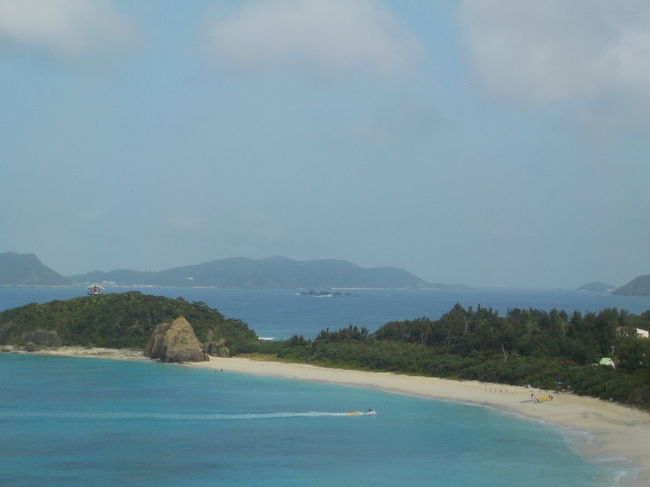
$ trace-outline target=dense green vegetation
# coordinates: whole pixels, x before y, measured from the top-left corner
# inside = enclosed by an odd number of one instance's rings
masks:
[[[75,345],[120,348],[144,348],[154,327],[158,324],[183,316],[191,323],[198,338],[202,342],[225,340],[225,345],[235,354],[251,350],[257,344],[257,335],[240,320],[224,318],[218,311],[210,308],[203,302],[189,302],[180,297],[175,299],[143,294],[139,292],[126,292],[89,297],[81,297],[63,301],[58,300],[43,304],[30,304],[0,313],[0,344],[24,344],[29,341],[38,342],[44,345]]]
[[[650,325],[650,311],[636,316],[612,308],[596,313],[574,313],[569,316],[566,312],[512,309],[504,318],[490,308],[466,309],[457,305],[438,320],[421,319],[388,323],[372,334],[365,328],[350,327],[335,331],[324,330],[313,341],[297,335],[283,342],[264,342],[259,345],[258,352],[289,360],[323,365],[505,383],[552,389],[556,387],[646,408],[650,408],[650,340],[636,337],[636,328],[648,329]],[[602,357],[613,356],[618,367],[594,366]]]

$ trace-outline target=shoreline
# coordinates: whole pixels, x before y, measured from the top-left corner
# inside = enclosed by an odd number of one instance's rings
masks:
[[[118,349],[98,347],[64,346],[48,349],[40,349],[33,351],[27,351],[20,347],[16,347],[5,345],[0,347],[0,353],[20,354],[46,356],[72,357],[85,358],[96,358],[116,360],[141,361],[152,361],[149,358],[144,356],[142,350],[128,349]]]
[[[570,444],[580,456],[593,462],[605,459],[616,461],[626,472],[635,473],[634,477],[625,476],[623,485],[639,487],[650,485],[650,457],[647,453],[650,449],[650,414],[625,406],[571,393],[553,393],[553,400],[536,403],[531,400],[531,394],[538,398],[549,395],[548,391],[535,388],[473,381],[461,381],[429,377],[404,375],[387,372],[374,372],[320,367],[308,364],[266,361],[240,357],[228,358],[211,357],[207,362],[188,362],[181,365],[199,369],[218,370],[245,374],[350,386],[428,399],[488,407],[530,420],[540,421],[551,426],[560,427],[567,436],[578,439]],[[27,353],[37,355],[137,361],[150,361],[140,350],[73,347],[28,352],[4,349],[5,353]]]
[[[625,406],[571,393],[552,393],[553,400],[535,403],[531,399],[531,394],[538,398],[549,395],[549,391],[528,387],[470,381],[459,381],[429,377],[404,375],[387,372],[374,372],[320,367],[308,364],[265,361],[247,358],[224,358],[210,357],[209,362],[198,362],[183,364],[194,368],[209,369],[263,376],[351,386],[379,390],[385,392],[429,399],[488,407],[527,419],[562,428],[564,433],[579,440],[571,442],[576,452],[588,460],[616,460],[626,472],[637,474],[633,478],[625,476],[623,485],[642,487],[650,484],[650,417],[648,413]],[[581,433],[588,433],[586,439]]]

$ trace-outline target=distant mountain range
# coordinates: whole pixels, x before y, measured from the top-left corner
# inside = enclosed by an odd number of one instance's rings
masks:
[[[613,294],[620,295],[629,295],[650,296],[650,275],[644,275],[636,278],[631,281],[623,286],[620,287],[613,291]]]
[[[650,275],[643,275],[634,279],[622,286],[618,287],[601,282],[594,282],[586,284],[578,288],[579,291],[604,292],[609,292],[615,295],[644,296],[650,296]]]
[[[576,289],[579,291],[598,292],[602,293],[603,292],[610,292],[615,289],[617,286],[605,283],[599,281],[591,282],[583,285]]]
[[[443,288],[456,287],[443,284],[430,284],[405,270],[393,267],[364,268],[347,261],[330,259],[322,260],[300,261],[282,257],[275,257],[262,259],[236,258],[222,259],[196,265],[178,267],[156,272],[147,272],[131,270],[95,271],[80,275],[64,277],[41,263],[34,254],[0,253],[0,285],[65,285],[110,282],[119,285],[154,285],[192,287],[199,286],[225,288],[296,288],[319,289],[344,288],[423,288],[428,287]]]
[[[60,274],[45,265],[33,254],[20,254],[13,252],[0,253],[0,285],[38,285],[42,286],[65,285],[69,285],[70,281]]]
[[[262,259],[236,258],[216,260],[202,264],[178,267],[157,272],[141,272],[130,270],[118,270],[107,272],[96,271],[69,278],[77,283],[113,281],[119,285],[134,284],[176,286],[206,286],[224,288],[346,288],[364,287],[369,288],[415,288],[428,287],[426,282],[404,270],[392,267],[364,268],[344,260],[323,260],[301,261],[280,257]]]

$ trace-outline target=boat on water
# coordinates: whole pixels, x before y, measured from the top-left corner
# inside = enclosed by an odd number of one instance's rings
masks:
[[[369,409],[366,411],[351,411],[345,414],[350,415],[375,415],[377,414],[375,410],[373,409]]]

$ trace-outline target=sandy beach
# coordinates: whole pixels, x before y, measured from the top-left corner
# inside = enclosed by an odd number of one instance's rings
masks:
[[[208,362],[191,363],[192,367],[215,369],[241,373],[340,384],[381,390],[387,392],[440,400],[477,404],[494,408],[551,424],[589,433],[589,441],[574,443],[578,453],[586,457],[619,459],[624,458],[632,462],[639,471],[635,479],[626,479],[626,485],[650,486],[650,414],[620,405],[593,398],[561,393],[553,395],[553,400],[537,403],[531,400],[531,395],[540,398],[548,395],[549,391],[523,387],[467,381],[460,381],[377,372],[371,372],[326,368],[303,364],[263,361],[244,358],[213,358]]]
[[[97,347],[65,346],[51,349],[43,349],[33,352],[29,352],[30,354],[39,355],[70,357],[97,358],[120,360],[151,360],[144,356],[141,350],[125,349],[117,349]],[[14,347],[8,345],[0,347],[0,352],[11,353],[27,353],[20,347]]]

